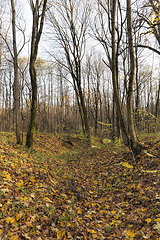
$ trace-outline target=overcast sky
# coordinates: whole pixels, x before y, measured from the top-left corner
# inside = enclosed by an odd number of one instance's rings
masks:
[[[32,25],[32,15],[29,3],[28,4],[28,0],[17,0],[16,3],[17,6],[16,11],[18,16],[25,20],[26,28],[26,34],[28,40],[30,35],[31,37]],[[7,5],[10,6],[10,0],[0,0],[0,4],[4,6],[3,8],[3,12],[5,12],[6,16],[5,15],[6,21],[4,18],[3,21],[4,22],[3,24],[7,29],[10,21],[10,11],[9,6],[7,9]],[[146,51],[145,57],[146,59],[146,63],[147,61],[149,65],[154,59],[154,63],[156,69],[157,68],[159,67],[159,62],[160,58],[155,53],[153,57],[153,55],[151,51]],[[41,44],[40,42],[39,51],[39,56],[43,56],[44,57],[48,55],[45,53],[45,49],[49,50],[48,47],[49,45],[47,40],[46,42],[46,38],[43,33]],[[94,41],[93,41],[89,43],[94,46],[95,44],[95,50],[99,51],[98,52],[102,49],[98,43]],[[28,43],[23,51],[22,55],[28,55],[28,49],[30,49],[30,44]],[[21,38],[19,34],[17,34],[17,37],[18,35],[21,42]],[[24,26],[24,21],[22,21],[22,25]],[[5,2],[5,7],[4,5]]]

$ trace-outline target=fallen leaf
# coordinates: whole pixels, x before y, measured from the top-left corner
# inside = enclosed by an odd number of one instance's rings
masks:
[[[156,219],[153,220],[160,223],[160,218],[158,218]]]
[[[0,229],[0,237],[3,233],[3,230]]]
[[[125,167],[131,169],[134,167],[126,162],[121,162],[120,164]]]
[[[148,224],[153,220],[150,218],[148,218],[144,220],[148,223],[146,224]]]
[[[72,236],[70,232],[68,232],[67,235],[68,238],[72,238]]]
[[[64,236],[65,234],[65,230],[59,230],[57,233],[57,240],[61,240]]]
[[[18,235],[14,235],[10,237],[10,240],[19,240],[20,239]]]
[[[152,228],[157,229],[158,232],[160,232],[160,222],[156,222],[158,223]]]
[[[96,234],[96,231],[91,229],[88,229],[87,227],[87,232],[94,234]]]
[[[135,234],[133,230],[127,230],[126,233],[130,240],[132,240],[135,236]]]
[[[15,223],[15,219],[11,217],[8,217],[5,219],[7,224],[11,223],[11,224]]]

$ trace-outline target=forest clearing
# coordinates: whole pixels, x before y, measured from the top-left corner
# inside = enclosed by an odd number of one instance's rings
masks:
[[[144,239],[156,240],[160,239],[160,197],[159,192],[160,180],[160,140],[158,134],[154,134],[143,137],[147,148],[135,160],[129,150],[119,141],[113,143],[109,141],[105,144],[99,141],[98,138],[92,138],[91,143],[91,147],[87,146],[86,139],[82,136],[55,136],[51,134],[36,134],[33,148],[29,149],[24,146],[15,144],[15,136],[11,133],[1,133],[0,140],[0,239],[15,240],[21,240],[30,239],[34,240],[69,239]]]

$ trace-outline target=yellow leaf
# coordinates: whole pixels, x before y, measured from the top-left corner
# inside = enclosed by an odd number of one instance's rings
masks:
[[[35,180],[36,179],[32,176],[30,179],[31,182],[34,182]]]
[[[117,211],[112,211],[110,212],[114,215],[116,212]]]
[[[24,213],[20,213],[16,215],[16,221],[18,221],[22,218],[23,214]]]
[[[85,216],[92,220],[92,216],[89,214]]]
[[[24,199],[22,196],[21,199],[24,203],[25,202],[28,200],[28,197],[25,196]]]
[[[127,230],[126,233],[127,235],[130,239],[131,240],[135,237],[135,234],[133,230]]]
[[[3,233],[3,230],[0,229],[0,237]]]
[[[73,225],[69,222],[66,222],[67,226],[71,226]]]
[[[148,223],[146,224],[148,224],[153,220],[150,218],[148,218],[144,220]]]
[[[98,183],[98,181],[96,180],[92,182],[94,183],[93,184],[97,185]]]
[[[20,180],[16,185],[19,187],[23,186],[24,183],[23,180]]]
[[[80,210],[77,211],[78,214],[82,214],[82,211]]]
[[[47,197],[45,197],[44,200],[46,200],[46,201],[51,203],[52,201]]]
[[[12,235],[14,236],[10,237],[10,240],[19,240],[19,236],[17,235]]]
[[[9,199],[7,202],[7,205],[10,205],[11,201]]]
[[[145,191],[152,189],[152,187],[150,186],[144,189],[147,190]]]
[[[57,233],[57,240],[61,240],[64,236],[65,234],[65,230],[59,230]]]
[[[137,189],[138,190],[142,189],[141,188],[141,184],[138,184]]]
[[[67,233],[68,237],[67,235],[68,238],[72,238],[72,236],[70,232]]]
[[[158,218],[153,221],[160,222],[160,218]]]
[[[131,169],[134,167],[126,162],[121,162],[120,164],[125,167]]]
[[[11,217],[9,217],[5,219],[7,224],[11,223],[12,225],[15,221],[15,219]]]
[[[6,178],[9,180],[11,180],[12,179],[10,174],[8,174],[10,173],[6,174]]]
[[[94,230],[90,229],[87,228],[87,232],[94,234],[96,234],[96,232]]]
[[[62,228],[63,227],[65,226],[65,222],[63,221],[62,220],[60,224]]]
[[[150,173],[157,173],[157,170],[144,170],[141,172]]]
[[[111,225],[114,225],[116,222],[116,220],[112,220]]]
[[[99,239],[97,234],[92,234],[92,237],[95,239]]]
[[[31,221],[27,222],[26,221],[26,225],[29,227],[33,227],[33,222]]]

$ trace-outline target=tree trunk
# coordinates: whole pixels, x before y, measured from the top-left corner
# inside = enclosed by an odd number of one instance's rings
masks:
[[[114,98],[116,103],[117,111],[119,112],[119,116],[120,124],[122,132],[122,136],[123,140],[126,145],[129,145],[129,139],[126,128],[124,120],[124,118],[121,105],[118,89],[117,79],[116,74],[117,74],[116,65],[116,48],[115,31],[115,25],[116,7],[116,0],[113,0],[112,3],[112,78],[114,94]]]
[[[133,44],[132,27],[131,8],[131,0],[127,0],[127,23],[128,37],[129,47],[130,65],[129,84],[129,86],[127,96],[127,110],[128,126],[130,137],[130,141],[131,147],[134,153],[137,153],[139,150],[140,145],[137,138],[135,130],[133,115],[133,90],[135,78],[135,67],[136,69],[135,61]]]
[[[30,66],[30,72],[32,91],[32,95],[31,112],[29,128],[28,128],[26,140],[26,146],[29,148],[33,146],[33,140],[36,127],[36,123],[37,105],[37,85],[36,70],[35,65],[37,57],[38,51],[39,42],[41,37],[42,32],[44,23],[44,19],[45,15],[47,0],[43,0],[43,4],[42,5],[40,4],[39,6],[39,0],[36,0],[36,3],[34,4],[33,0],[30,0],[31,10],[32,8],[33,19],[32,34],[31,47]],[[40,7],[41,5],[42,7],[42,11],[41,15],[39,15]]]
[[[84,99],[84,96],[82,92],[81,86],[79,84],[78,89],[80,101],[80,104],[82,108],[82,116],[84,124],[84,132],[87,138],[90,139],[90,130],[88,121],[88,117],[87,110]]]
[[[157,92],[157,96],[155,110],[155,115],[157,119],[159,114],[159,110],[160,96],[160,79],[159,81],[159,86]]]
[[[12,16],[12,26],[13,44],[13,48],[14,56],[13,54],[14,68],[14,80],[13,87],[14,105],[14,115],[16,127],[16,138],[17,144],[21,144],[20,131],[19,123],[20,113],[20,109],[19,111],[20,105],[20,96],[19,91],[18,68],[18,58],[17,53],[16,36],[16,31],[15,14],[15,9],[14,0],[11,0]]]
[[[34,64],[35,63],[31,61],[30,66],[30,73],[32,89],[32,98],[31,109],[30,122],[27,134],[26,143],[26,145],[28,148],[32,146],[33,144],[33,140],[36,127],[36,123],[37,107],[37,85],[36,72]]]

